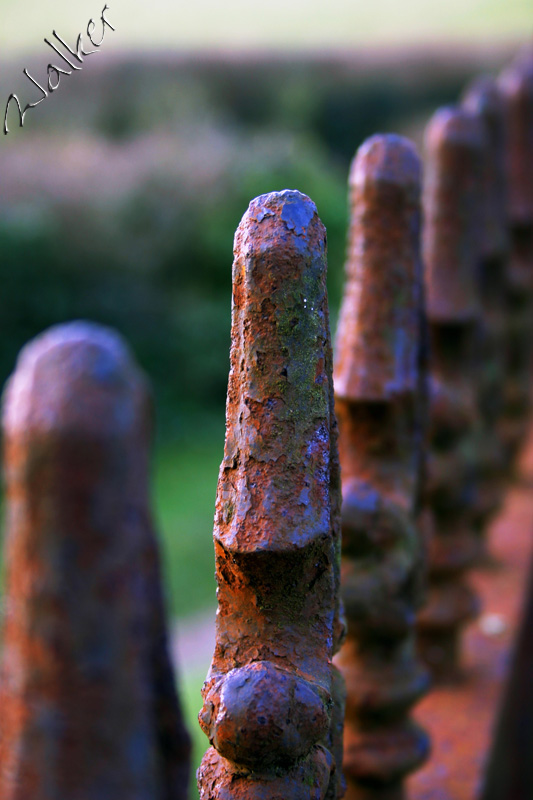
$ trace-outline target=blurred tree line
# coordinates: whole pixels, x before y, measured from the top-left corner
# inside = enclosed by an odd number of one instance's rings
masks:
[[[0,277],[2,289],[0,381],[12,371],[18,350],[30,338],[51,324],[74,318],[87,318],[113,326],[124,334],[154,383],[160,430],[165,436],[189,431],[200,418],[223,408],[227,381],[230,318],[232,243],[234,232],[251,198],[274,189],[297,188],[311,196],[328,231],[330,300],[334,313],[340,298],[345,243],[347,166],[363,138],[377,131],[400,131],[415,136],[437,105],[454,101],[469,74],[480,66],[465,59],[428,62],[409,60],[395,64],[362,64],[349,58],[215,58],[148,57],[93,63],[53,99],[28,113],[24,129],[6,138],[0,151]]]

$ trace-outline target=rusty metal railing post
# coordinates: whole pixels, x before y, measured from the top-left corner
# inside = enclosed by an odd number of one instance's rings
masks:
[[[74,323],[50,329],[23,349],[6,392],[3,420],[7,490],[6,583],[1,685],[0,800],[129,799],[186,800],[190,744],[182,722],[168,655],[156,542],[149,517],[147,483],[148,442],[151,425],[147,385],[120,338],[111,331],[88,323]]]
[[[340,765],[335,769],[335,755],[342,753],[342,692],[330,661],[343,633],[338,611],[340,488],[334,412],[326,282],[326,234],[313,203],[297,191],[267,194],[252,201],[237,231],[234,250],[231,366],[228,389],[225,450],[219,478],[214,533],[218,602],[215,655],[203,689],[204,703],[199,722],[212,743],[197,773],[201,799],[226,797],[316,800],[341,796]]]
[[[525,440],[531,402],[532,341],[533,333],[533,164],[531,156],[533,149],[533,59],[529,58],[519,59],[500,76],[499,85],[505,104],[508,138],[507,162],[508,198],[508,214],[511,237],[511,255],[507,282],[508,296],[508,379],[506,385],[506,438],[511,459],[517,454]]]
[[[481,306],[479,357],[479,401],[480,423],[478,448],[479,458],[479,479],[474,506],[474,523],[478,531],[486,557],[490,556],[486,540],[487,524],[501,507],[509,470],[505,441],[505,387],[507,375],[506,343],[507,317],[507,303],[506,299],[508,272],[509,240],[507,225],[507,198],[505,164],[507,141],[504,102],[495,80],[486,75],[474,80],[467,88],[463,96],[463,107],[478,117],[484,127],[487,144],[482,165],[482,207],[480,237],[479,287]]]
[[[424,544],[416,521],[420,510],[427,375],[421,369],[423,306],[423,289],[420,250],[420,221],[421,163],[414,147],[406,138],[381,134],[368,139],[358,151],[350,172],[351,219],[348,242],[347,279],[337,335],[334,376],[342,481],[342,594],[348,622],[347,639],[336,660],[346,680],[347,694],[343,769],[348,783],[347,800],[396,800],[404,797],[403,778],[425,760],[428,752],[428,736],[410,719],[410,709],[428,687],[428,675],[416,656],[414,620],[422,598]]]
[[[429,123],[426,136],[427,160],[424,200],[425,221],[423,243],[426,278],[427,309],[431,348],[430,456],[428,463],[428,493],[434,513],[435,529],[429,552],[430,577],[428,603],[419,616],[419,644],[424,660],[438,679],[450,679],[459,673],[461,630],[478,612],[478,600],[465,581],[466,572],[479,560],[480,544],[474,520],[479,478],[479,428],[477,352],[480,307],[478,281],[480,221],[477,217],[482,201],[482,162],[487,144],[480,119],[463,109],[450,107],[438,110]]]

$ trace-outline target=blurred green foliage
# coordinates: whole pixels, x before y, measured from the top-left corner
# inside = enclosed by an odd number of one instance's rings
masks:
[[[24,130],[15,132],[0,153],[0,277],[2,288],[0,379],[6,378],[23,343],[51,324],[73,318],[87,318],[111,325],[124,334],[154,383],[160,431],[165,435],[190,433],[206,413],[222,413],[228,370],[233,232],[252,197],[273,190],[296,188],[312,196],[328,232],[330,274],[329,285],[334,321],[342,284],[346,219],[346,177],[350,157],[364,138],[377,130],[398,130],[456,95],[465,78],[465,68],[429,74],[399,70],[397,74],[362,72],[342,61],[279,60],[149,59],[112,61],[66,86],[64,93],[30,112]]]

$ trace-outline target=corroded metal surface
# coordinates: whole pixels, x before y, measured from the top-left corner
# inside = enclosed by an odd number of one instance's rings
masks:
[[[533,673],[533,561],[530,568],[527,598],[511,666],[507,677],[506,686],[497,726],[494,731],[494,737],[484,784],[482,800],[530,800],[533,786],[533,695],[531,691],[531,677]]]
[[[507,210],[507,187],[505,169],[507,145],[505,105],[495,79],[483,75],[468,86],[463,96],[463,107],[478,116],[484,128],[487,144],[484,154],[482,168],[483,178],[480,241],[479,287],[482,312],[479,331],[479,402],[480,420],[478,445],[479,479],[476,495],[474,523],[483,539],[482,543],[486,550],[485,536],[487,523],[500,507],[509,473],[509,462],[505,444],[505,385],[507,377],[506,343],[507,317],[507,304],[506,300],[509,245]]]
[[[477,351],[480,304],[478,280],[480,211],[482,184],[482,162],[486,141],[480,119],[463,109],[450,107],[436,112],[426,131],[427,169],[424,196],[425,225],[423,237],[431,363],[430,452],[428,464],[428,495],[434,515],[434,531],[429,550],[430,581],[427,605],[418,617],[419,642],[422,655],[436,677],[449,679],[458,671],[460,662],[460,636],[463,626],[476,615],[478,608],[476,597],[465,581],[465,574],[479,557],[480,543],[475,531],[475,522],[479,464],[478,444],[479,434]]]
[[[474,571],[472,580],[483,604],[484,613],[464,634],[464,679],[460,684],[437,687],[425,697],[415,711],[416,719],[430,731],[433,749],[431,760],[408,781],[409,800],[476,800],[481,797],[493,799],[488,783],[484,794],[483,786],[491,776],[486,770],[499,709],[510,674],[511,655],[517,639],[518,628],[523,616],[529,570],[533,553],[533,492],[523,486],[515,486],[508,493],[502,510],[489,527],[490,548],[498,563],[497,569]],[[509,728],[505,737],[505,746],[517,744],[519,748],[511,755],[531,767],[531,754],[519,750],[530,742],[531,719],[526,717],[521,733]],[[529,800],[532,789],[530,784],[525,795],[506,792],[500,795],[495,787],[497,800]],[[523,707],[531,707],[531,673],[523,675],[526,692],[521,701]],[[499,786],[509,789],[512,784],[505,782],[510,775],[500,774],[498,778]],[[516,775],[515,789],[527,774]],[[529,456],[533,457],[533,438],[529,438]]]
[[[326,235],[313,202],[297,191],[286,191],[258,197],[251,203],[236,233],[234,254],[231,365],[228,391],[225,452],[219,476],[214,534],[218,599],[215,654],[203,690],[204,703],[199,722],[212,743],[197,773],[201,799],[228,797],[294,800],[334,798],[342,794],[340,762],[342,750],[343,687],[330,661],[343,633],[338,605],[340,514],[340,490],[331,369],[331,355],[326,286]]]
[[[527,430],[530,407],[533,325],[533,160],[531,156],[533,149],[533,60],[531,56],[519,59],[500,75],[499,85],[505,104],[508,133],[507,168],[508,192],[508,211],[511,235],[511,254],[507,285],[508,318],[507,337],[508,378],[506,382],[506,420],[505,435],[510,456],[514,457],[523,444]]]
[[[420,212],[421,162],[412,144],[401,136],[373,136],[359,149],[350,173],[351,215],[346,285],[337,334],[334,377],[343,491],[342,520],[342,592],[348,623],[347,641],[335,659],[346,680],[347,694],[344,751],[344,767],[350,800],[403,797],[403,778],[427,757],[428,737],[410,718],[410,708],[427,689],[428,678],[415,653],[414,620],[422,599],[423,545],[416,521],[420,508],[426,389],[421,363],[422,339],[422,271],[420,255]]]
[[[4,643],[1,686],[0,793],[1,800],[78,800],[122,798],[126,800],[182,800],[186,799],[190,744],[182,722],[168,655],[156,542],[150,522],[147,494],[147,466],[150,417],[146,383],[120,338],[110,331],[84,322],[53,328],[24,348],[7,389],[3,416],[7,489],[6,580]]]

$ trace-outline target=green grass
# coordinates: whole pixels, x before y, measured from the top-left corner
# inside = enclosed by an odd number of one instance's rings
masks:
[[[153,499],[163,555],[163,565],[170,613],[172,617],[184,617],[215,604],[214,558],[212,534],[218,469],[223,456],[224,432],[223,428],[211,436],[201,435],[196,442],[183,442],[163,443],[157,448],[154,464]]]
[[[186,675],[181,681],[179,688],[186,724],[192,739],[193,745],[192,764],[189,797],[193,800],[197,800],[198,796],[196,781],[196,772],[203,756],[210,744],[198,723],[198,713],[202,705],[201,690],[206,673]]]
[[[153,492],[163,554],[169,609],[173,617],[185,617],[202,609],[214,608],[216,603],[214,574],[213,523],[217,477],[224,447],[224,429],[221,421],[220,425],[211,425],[214,429],[212,433],[200,429],[199,440],[164,443],[158,446],[155,454]],[[207,672],[208,664],[200,671],[187,671],[187,664],[179,664],[180,679],[179,688],[186,724],[193,741],[192,769],[189,795],[191,800],[197,800],[196,771],[209,743],[199,726],[197,717],[202,704],[201,689]]]

